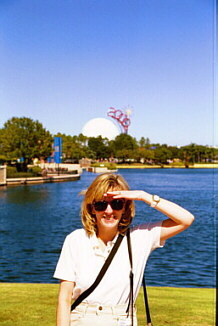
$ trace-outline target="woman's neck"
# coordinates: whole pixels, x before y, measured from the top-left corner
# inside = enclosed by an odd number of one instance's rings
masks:
[[[98,230],[97,233],[97,237],[101,239],[105,244],[106,246],[108,241],[112,241],[117,234],[118,233],[118,229],[116,228],[117,229],[113,229],[109,231],[107,230]]]

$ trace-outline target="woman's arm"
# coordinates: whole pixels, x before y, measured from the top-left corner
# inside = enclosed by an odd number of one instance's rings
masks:
[[[156,209],[168,217],[168,219],[164,220],[162,224],[161,234],[160,239],[162,241],[167,239],[181,232],[190,226],[194,220],[194,216],[190,212],[178,205],[162,198],[160,200],[155,206],[155,210]],[[141,200],[151,206],[153,196],[145,191],[131,190],[129,191],[118,191],[108,192],[105,196],[113,196],[113,198],[122,198],[132,200]]]
[[[70,312],[72,296],[73,291],[75,284],[74,282],[66,281],[61,281],[60,285],[58,298],[57,313],[57,321],[56,325],[59,326],[69,326],[70,322]]]
[[[178,205],[172,202],[162,198],[160,198],[160,201],[156,204],[155,209],[156,209],[168,217],[168,219],[164,220],[162,224],[160,239],[162,241],[167,239],[183,231],[189,227],[193,222],[194,221],[194,217],[190,212]],[[151,205],[152,199],[152,195],[149,194],[144,192],[142,196],[142,200],[146,202],[147,204]]]

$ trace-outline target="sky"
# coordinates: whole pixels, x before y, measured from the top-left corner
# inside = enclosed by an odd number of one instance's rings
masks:
[[[218,146],[216,130],[214,97],[215,79],[214,65],[215,23],[215,0],[4,0],[0,0],[0,129],[11,117],[27,117],[39,121],[53,134],[60,132],[69,135],[78,135],[87,121],[97,117],[107,118],[107,112],[110,107],[123,110],[129,107],[132,111],[131,122],[128,133],[138,140],[142,137],[149,138],[152,143],[157,143],[180,146],[192,143],[213,146]]]

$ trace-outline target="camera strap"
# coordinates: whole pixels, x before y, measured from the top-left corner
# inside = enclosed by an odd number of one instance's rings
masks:
[[[127,239],[128,249],[130,264],[130,288],[129,303],[126,312],[131,313],[131,322],[132,326],[133,326],[133,309],[134,305],[133,290],[133,277],[134,279],[133,270],[132,253],[131,242],[130,233],[130,229],[128,229],[127,232]],[[145,280],[145,276],[143,276],[143,287],[144,299],[146,315],[147,322],[147,326],[152,326],[152,325],[149,306],[147,293]]]
[[[79,296],[71,306],[71,311],[73,311],[85,298],[91,294],[98,285],[102,279],[106,272],[114,257],[114,256],[118,249],[123,239],[124,235],[120,234],[119,235],[109,255],[106,260],[97,277],[93,284]]]
[[[85,298],[91,294],[100,282],[105,274],[117,251],[124,237],[124,235],[120,234],[119,235],[110,253],[105,262],[96,279],[93,284],[78,297],[71,306],[71,311],[73,311]],[[131,320],[132,326],[133,326],[133,311],[134,307],[133,288],[133,280],[134,278],[133,271],[132,252],[130,234],[130,229],[128,229],[126,234],[127,236],[128,251],[129,255],[130,265],[130,290],[129,301],[128,306],[126,312],[131,313]],[[147,293],[146,288],[145,278],[143,275],[143,285],[144,299],[146,314],[147,322],[147,326],[152,326],[150,313]]]

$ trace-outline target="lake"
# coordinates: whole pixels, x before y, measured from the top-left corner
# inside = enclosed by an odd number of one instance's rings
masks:
[[[65,236],[73,230],[81,227],[80,214],[80,208],[82,197],[79,193],[89,185],[97,175],[93,173],[83,172],[80,180],[72,182],[54,183],[27,186],[9,187],[0,187],[0,282],[9,282],[57,283],[52,277]],[[145,272],[147,284],[153,286],[200,287],[215,287],[215,200],[217,193],[216,187],[218,171],[213,169],[123,169],[118,172],[123,175],[132,189],[141,189],[175,202],[191,211],[195,216],[195,221],[189,229],[167,241],[164,248],[155,250],[150,257]],[[136,216],[132,224],[144,223],[165,218],[161,213],[141,202],[136,202]]]

